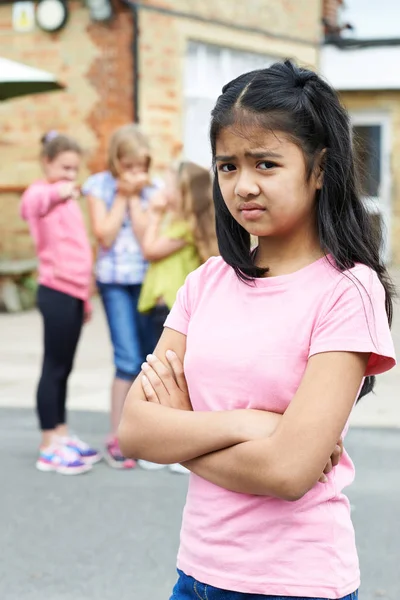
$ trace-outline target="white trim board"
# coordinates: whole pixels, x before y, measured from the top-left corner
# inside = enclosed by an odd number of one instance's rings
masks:
[[[383,90],[400,90],[400,46],[347,49],[340,49],[335,46],[327,45],[322,48],[320,62],[320,72],[334,88],[340,91]]]

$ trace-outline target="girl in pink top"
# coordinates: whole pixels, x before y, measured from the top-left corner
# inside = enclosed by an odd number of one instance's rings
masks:
[[[44,356],[41,376],[37,392],[37,408],[42,434],[42,441],[36,467],[42,471],[56,471],[63,474],[78,474],[86,472],[100,459],[100,454],[78,439],[69,435],[66,423],[66,404],[67,384],[84,320],[89,320],[91,311],[89,298],[92,268],[92,254],[80,208],[77,201],[80,195],[77,183],[77,177],[81,159],[81,149],[73,139],[50,131],[42,140],[42,151],[41,160],[45,178],[32,184],[23,194],[21,206],[21,216],[28,222],[38,255],[39,269],[38,306],[43,318],[44,328]]]
[[[339,441],[346,434],[348,418],[356,400],[372,389],[374,376],[392,368],[396,360],[389,328],[392,312],[392,288],[380,255],[381,237],[374,227],[358,192],[349,119],[332,88],[315,73],[286,62],[240,76],[225,86],[212,114],[211,141],[215,169],[214,190],[217,230],[221,257],[213,258],[189,275],[166,322],[163,336],[128,395],[119,435],[124,454],[162,463],[182,462],[192,473],[183,518],[178,563],[179,577],[171,599],[252,600],[289,598],[356,599],[359,585],[359,568],[349,503],[343,491],[354,479],[354,465]],[[258,237],[258,246],[252,251],[249,236]]]

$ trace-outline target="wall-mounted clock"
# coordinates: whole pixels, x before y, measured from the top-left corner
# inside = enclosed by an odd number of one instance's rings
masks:
[[[51,33],[61,30],[66,24],[69,16],[69,12],[66,0],[39,0],[36,10],[36,21],[39,27],[45,31]]]

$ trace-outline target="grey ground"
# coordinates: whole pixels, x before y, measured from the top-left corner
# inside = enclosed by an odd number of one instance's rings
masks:
[[[175,561],[181,512],[186,492],[187,478],[167,472],[116,472],[101,463],[90,473],[80,477],[66,477],[38,472],[32,468],[33,450],[37,441],[34,417],[28,409],[4,409],[0,410],[0,449],[1,513],[0,599],[8,600],[167,600],[175,578]],[[357,536],[363,579],[360,600],[397,600],[400,595],[400,479],[399,474],[400,430],[352,429],[346,444],[357,466],[357,478],[349,492]],[[86,438],[100,445],[107,420],[102,413],[74,412],[72,422]]]

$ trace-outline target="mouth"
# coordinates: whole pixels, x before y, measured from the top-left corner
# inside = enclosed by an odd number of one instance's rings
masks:
[[[239,210],[242,216],[245,220],[253,221],[259,219],[267,211],[264,207],[258,204],[254,203],[248,203],[239,207]]]

